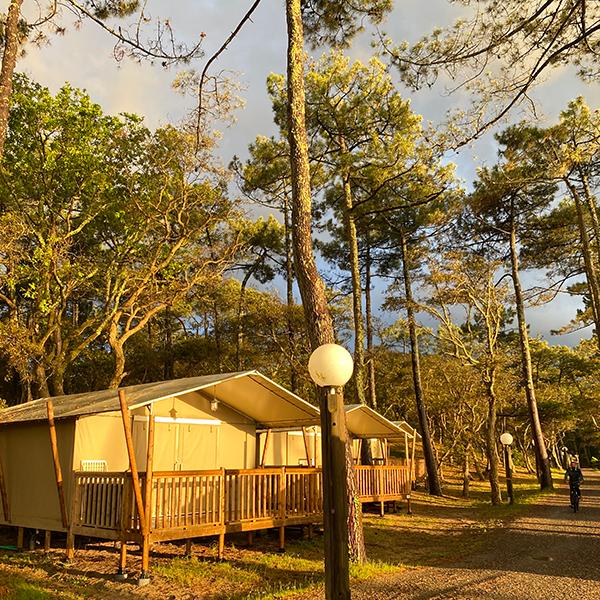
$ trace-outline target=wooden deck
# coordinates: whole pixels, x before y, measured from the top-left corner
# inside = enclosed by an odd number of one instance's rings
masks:
[[[156,542],[280,527],[283,546],[283,528],[288,525],[319,524],[322,520],[322,477],[320,468],[283,467],[242,470],[178,471],[153,473],[149,520],[150,541]],[[70,530],[72,534],[112,540],[141,542],[142,537],[130,473],[116,472],[75,472]],[[404,499],[410,490],[409,468],[405,466],[357,466],[355,470],[361,502],[384,502]],[[143,489],[146,485],[145,473],[139,473]]]

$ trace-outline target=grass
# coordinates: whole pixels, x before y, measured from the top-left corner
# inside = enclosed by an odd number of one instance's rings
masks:
[[[214,561],[215,547],[205,540],[195,545],[193,558],[183,558],[183,544],[166,544],[158,546],[152,557],[152,585],[145,588],[114,582],[114,576],[118,552],[109,544],[98,544],[85,551],[77,552],[74,564],[66,569],[62,563],[62,553],[59,549],[47,556],[40,552],[20,553],[0,551],[0,597],[12,600],[61,600],[139,598],[146,600],[195,598],[228,599],[232,600],[289,598],[322,590],[323,572],[323,540],[321,534],[308,541],[292,530],[289,534],[285,554],[277,553],[277,536],[271,533],[256,534],[253,547],[247,546],[245,537],[238,537],[235,547],[228,538],[224,562]],[[458,480],[450,480],[445,486],[445,496],[437,498],[418,492],[412,494],[413,515],[406,514],[405,507],[398,513],[389,513],[383,518],[369,512],[363,517],[368,563],[362,566],[352,565],[351,576],[354,580],[368,580],[392,574],[402,569],[441,564],[478,551],[486,545],[490,531],[523,513],[540,495],[535,481],[519,472],[514,481],[516,504],[491,507],[487,482],[472,482],[470,499],[461,498]],[[130,571],[139,572],[139,552],[130,552]]]

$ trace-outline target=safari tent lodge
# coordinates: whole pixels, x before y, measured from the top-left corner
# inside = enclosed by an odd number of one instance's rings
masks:
[[[322,520],[322,494],[320,462],[319,413],[315,407],[258,372],[248,371],[174,380],[37,400],[0,411],[0,523],[17,527],[21,546],[24,527],[46,531],[47,545],[52,531],[67,532],[67,557],[73,556],[75,535],[121,542],[119,572],[125,572],[127,542],[137,542],[142,548],[142,575],[148,571],[150,546],[155,542],[218,535],[218,553],[222,556],[225,533],[278,528],[281,549],[285,544],[285,526],[319,524]],[[384,464],[365,467],[369,476],[359,477],[359,493],[364,501],[401,500],[410,490],[410,466],[393,467]],[[267,435],[296,428],[301,434],[294,436],[304,449],[306,461],[293,460],[289,453],[274,466],[265,466],[265,450],[259,439],[262,431]]]

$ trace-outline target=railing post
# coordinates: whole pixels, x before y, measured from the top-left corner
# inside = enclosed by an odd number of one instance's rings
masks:
[[[219,490],[219,501],[220,519],[221,531],[219,535],[218,546],[218,556],[219,560],[223,559],[224,552],[225,530],[226,525],[225,518],[225,508],[226,504],[225,487],[225,472],[224,468],[221,468],[219,478],[220,483]]]
[[[280,475],[279,496],[279,515],[281,520],[281,524],[279,528],[279,549],[281,553],[285,550],[285,530],[287,489],[286,472],[285,467],[282,467]]]
[[[384,487],[385,483],[384,478],[384,467],[382,466],[377,467],[379,470],[379,483],[380,505],[380,516],[383,517],[385,513],[384,498],[383,500],[384,494]]]

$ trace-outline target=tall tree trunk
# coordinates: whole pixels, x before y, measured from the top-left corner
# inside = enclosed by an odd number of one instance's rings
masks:
[[[551,469],[538,410],[533,379],[533,374],[527,327],[519,270],[519,263],[516,238],[516,225],[514,213],[514,206],[512,206],[510,241],[511,266],[519,333],[519,342],[521,354],[522,371],[533,437],[535,442],[536,456],[539,466],[540,472],[539,476],[541,489],[549,489],[553,488]]]
[[[366,404],[364,377],[364,346],[365,342],[362,305],[362,290],[357,230],[353,212],[353,197],[350,179],[350,171],[346,170],[343,177],[343,198],[344,202],[343,211],[345,232],[350,261],[354,334],[354,366],[353,377],[355,389],[355,401],[360,404]],[[345,156],[348,152],[344,137],[340,135],[339,139],[341,155]]]
[[[478,479],[481,481],[485,481],[485,476],[482,469],[481,468],[475,449],[471,449],[473,459],[473,463],[475,467]]]
[[[65,369],[66,365],[59,359],[54,361],[54,363],[52,366],[52,372],[50,377],[51,391],[53,396],[61,396],[65,394],[64,387]]]
[[[38,398],[43,398],[50,397],[50,392],[48,384],[48,378],[45,366],[41,361],[36,361],[34,368],[34,380]]]
[[[20,10],[23,0],[11,0],[5,25],[3,34],[4,40],[4,50],[2,58],[2,64],[0,72],[0,164],[2,159],[4,148],[8,130],[8,122],[13,80],[19,45],[19,26]]]
[[[372,313],[371,278],[371,268],[372,266],[370,240],[367,235],[366,245],[365,266],[365,306],[366,328],[367,354],[368,399],[369,406],[375,410],[377,410],[376,379],[374,353]]]
[[[427,472],[429,493],[438,496],[442,496],[442,489],[435,457],[429,428],[426,405],[422,386],[420,368],[420,357],[416,324],[415,311],[410,272],[408,261],[408,251],[405,232],[399,229],[400,237],[407,316],[411,348],[411,360],[416,404],[422,439],[422,443]]]
[[[214,333],[215,347],[217,363],[217,367],[219,374],[223,369],[223,355],[222,346],[221,329],[219,309],[217,300],[212,303],[212,311],[214,323]]]
[[[298,386],[296,369],[294,361],[294,331],[292,315],[292,310],[294,306],[293,285],[294,278],[293,263],[293,255],[291,235],[291,227],[289,209],[289,201],[286,194],[284,201],[283,209],[284,215],[284,230],[285,252],[286,292],[286,301],[287,305],[286,318],[288,341],[289,362],[290,374],[290,388],[292,392],[296,392]]]
[[[462,474],[463,478],[462,493],[462,497],[468,498],[470,493],[470,467],[469,462],[470,446],[468,443],[465,448],[463,459],[463,463]]]
[[[238,300],[238,304],[236,318],[236,334],[235,355],[236,371],[241,371],[243,367],[242,355],[241,351],[243,342],[243,318],[245,313],[244,308],[246,291],[248,282],[254,271],[257,264],[255,264],[245,275],[241,283],[240,292]]]
[[[565,182],[570,192],[574,202],[578,220],[578,226],[579,230],[587,282],[590,293],[590,305],[595,326],[595,330],[598,346],[600,349],[600,286],[596,266],[596,262],[592,255],[591,247],[583,210],[582,201],[579,193],[574,185],[570,182],[568,178],[565,178]]]
[[[485,432],[485,441],[486,455],[489,467],[488,478],[490,485],[491,499],[492,505],[499,505],[502,501],[499,479],[499,458],[497,450],[496,437],[496,406],[497,404],[495,390],[495,373],[493,369],[486,379],[485,384],[488,402],[488,409]]]
[[[308,146],[305,118],[304,56],[301,0],[286,0],[286,14],[288,38],[287,59],[288,125],[292,188],[292,232],[295,272],[302,300],[310,342],[313,349],[325,343],[334,343],[333,321],[329,310],[324,284],[317,270],[312,247],[312,206]],[[347,572],[347,561],[351,557],[359,562],[364,555],[364,542],[360,536],[351,534],[362,530],[362,516],[352,467],[347,472],[346,491],[350,499],[345,508],[348,520],[348,543],[345,551],[333,558],[333,564],[328,563],[332,555],[326,551],[325,571],[330,577]],[[330,428],[327,391],[323,389],[318,391],[322,427],[324,431]],[[342,406],[336,425],[342,433],[342,439],[347,440],[345,417]],[[348,448],[344,448],[343,456],[340,449],[333,449],[337,454],[339,460],[346,460]],[[331,506],[324,506],[324,515],[326,526],[331,514]],[[344,597],[350,598],[349,584],[344,574]],[[326,530],[325,545],[331,544],[331,533]],[[334,474],[326,472],[324,460],[324,479],[333,478]],[[323,444],[323,452],[331,451]]]
[[[579,165],[578,170],[583,192],[584,201],[590,215],[593,229],[597,256],[595,262],[597,265],[600,261],[600,225],[595,196],[591,193],[588,176],[584,171],[581,165]]]
[[[119,387],[125,375],[125,368],[126,362],[124,348],[123,344],[118,334],[118,319],[112,321],[109,327],[108,340],[113,356],[113,373],[109,385],[109,389],[115,389]]]
[[[174,378],[174,364],[173,341],[172,322],[171,313],[169,307],[166,307],[164,315],[165,331],[164,353],[163,368],[163,376],[165,380],[170,380]]]

